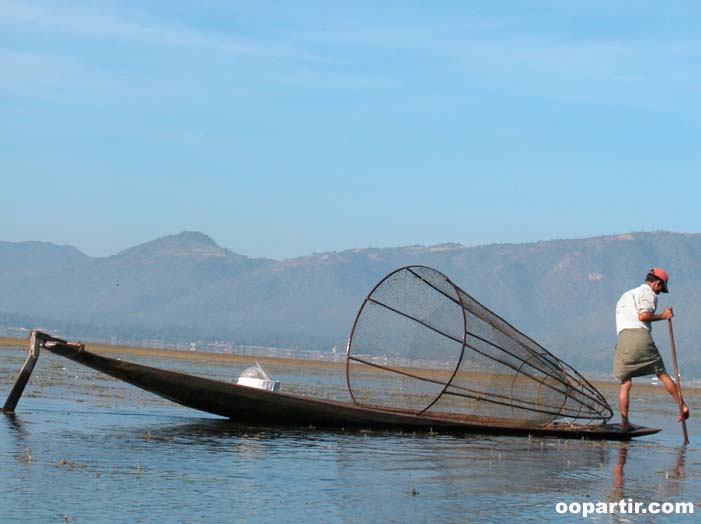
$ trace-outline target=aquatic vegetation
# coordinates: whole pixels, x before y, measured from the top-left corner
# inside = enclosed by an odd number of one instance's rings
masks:
[[[24,451],[23,455],[20,458],[20,462],[26,463],[30,464],[33,463],[33,457],[31,449],[27,447]]]

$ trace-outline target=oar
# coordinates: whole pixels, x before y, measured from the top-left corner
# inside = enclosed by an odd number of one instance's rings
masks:
[[[682,394],[679,370],[677,360],[674,336],[673,334],[672,319],[668,319],[668,324],[673,364],[676,377],[676,381],[675,382],[678,394],[679,407],[681,419],[684,441],[684,445],[688,444],[689,442],[685,418],[683,409],[684,405]]]

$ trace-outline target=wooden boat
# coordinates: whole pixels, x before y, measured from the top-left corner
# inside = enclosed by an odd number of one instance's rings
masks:
[[[101,356],[87,351],[82,344],[67,342],[36,331],[31,335],[29,357],[2,411],[13,412],[42,348],[188,407],[244,422],[342,428],[387,428],[451,432],[543,436],[608,440],[624,440],[656,433],[658,429],[639,427],[623,432],[617,424],[607,424],[613,413],[604,396],[574,369],[468,295],[443,274],[426,266],[407,266],[391,272],[372,289],[358,311],[348,343],[345,367],[350,403],[297,396],[218,381]]]
[[[599,440],[626,440],[656,433],[659,429],[638,427],[623,433],[617,424],[599,424],[595,425],[550,423],[538,426],[522,426],[481,422],[449,413],[424,415],[358,406],[354,403],[308,398],[244,386],[139,364],[96,354],[86,350],[82,344],[66,342],[35,331],[32,338],[34,342],[29,358],[35,362],[39,354],[39,347],[187,407],[228,418],[237,422],[339,429],[344,428],[379,429],[524,436],[569,438]],[[8,400],[3,411],[12,412],[20,396],[13,389],[14,405]],[[29,377],[27,373],[22,389]]]

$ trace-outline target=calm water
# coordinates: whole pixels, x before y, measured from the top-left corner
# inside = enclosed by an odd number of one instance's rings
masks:
[[[136,523],[141,522],[273,523],[462,522],[583,522],[581,516],[557,514],[557,502],[606,502],[629,498],[637,502],[695,502],[695,515],[591,515],[587,522],[696,522],[701,520],[701,425],[693,417],[688,424],[692,445],[682,449],[680,426],[674,422],[674,407],[660,390],[641,390],[634,395],[635,422],[666,429],[663,433],[626,444],[505,437],[354,431],[324,431],[305,428],[286,429],[240,425],[183,408],[44,352],[14,416],[0,416],[1,493],[0,522]],[[341,382],[336,377],[303,375],[298,369],[266,368],[288,391],[308,389],[338,397]],[[20,350],[0,350],[0,374],[3,401],[25,357]],[[237,377],[242,368],[218,364],[160,361],[198,374]],[[701,408],[697,391],[686,394],[692,410]],[[616,394],[614,387],[603,390],[612,404]]]

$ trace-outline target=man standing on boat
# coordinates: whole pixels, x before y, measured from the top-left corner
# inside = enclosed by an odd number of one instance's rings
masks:
[[[625,292],[616,304],[616,319],[617,339],[614,358],[614,376],[622,381],[619,392],[619,404],[622,421],[621,428],[625,431],[632,429],[628,418],[629,398],[633,377],[655,374],[663,383],[666,389],[679,404],[679,395],[675,384],[666,371],[660,354],[651,336],[651,322],[669,319],[673,317],[672,307],[666,307],[661,314],[656,314],[657,296],[660,292],[668,294],[668,274],[663,268],[653,268],[648,272],[643,285]],[[688,418],[689,414],[688,406],[683,405],[684,418]],[[679,421],[683,420],[680,414]]]

